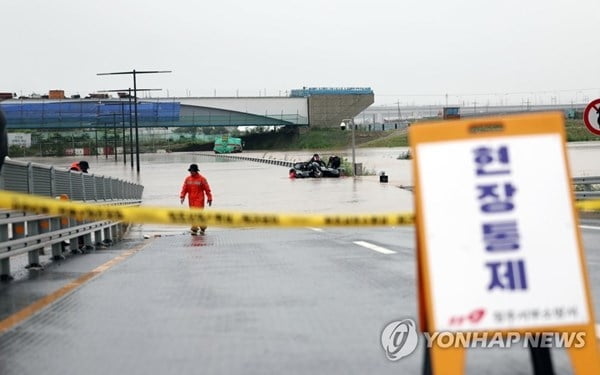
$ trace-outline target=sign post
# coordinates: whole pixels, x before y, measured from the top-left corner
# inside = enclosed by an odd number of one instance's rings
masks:
[[[462,120],[415,125],[411,127],[409,137],[414,158],[418,277],[421,327],[425,332],[448,332],[454,335],[465,332],[523,336],[533,333],[583,334],[585,346],[568,349],[576,375],[600,373],[600,365],[588,279],[571,188],[565,144],[563,115],[557,112],[540,114]],[[432,375],[464,373],[464,347],[441,347],[434,340],[430,355]]]
[[[587,105],[584,111],[583,118],[585,124],[588,130],[592,133],[596,135],[600,135],[600,98],[594,100]]]

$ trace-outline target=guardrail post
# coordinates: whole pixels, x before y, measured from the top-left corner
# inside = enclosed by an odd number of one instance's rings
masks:
[[[92,238],[92,234],[91,232],[83,235],[83,252],[85,252],[87,250],[93,250],[94,248]]]
[[[52,251],[52,259],[55,260],[60,260],[65,258],[62,253],[62,243],[56,243],[51,245]],[[50,220],[51,231],[61,230],[61,219],[60,217],[56,217],[51,219]]]
[[[112,244],[113,240],[112,239],[112,226],[108,226],[108,227],[103,228],[103,239],[101,243],[101,244],[105,245],[109,246],[108,245]]]
[[[12,240],[24,238],[25,236],[25,222],[19,222],[17,223],[13,223],[12,226]],[[37,248],[35,251],[39,251]]]
[[[25,268],[37,268],[35,267],[42,268],[39,260],[39,255],[44,253],[43,245],[41,248],[33,250],[28,252],[28,264]],[[39,234],[43,223],[45,221],[47,226],[48,220],[38,220],[36,221],[27,221],[27,235],[31,236]]]
[[[76,254],[81,254],[83,251],[79,248],[80,242],[80,238],[83,238],[81,237],[74,237],[69,240],[69,246],[71,250],[71,253]],[[81,239],[81,243],[83,246],[83,239]]]
[[[103,245],[102,244],[102,229],[98,229],[94,231],[94,236],[95,246]]]
[[[116,223],[110,227],[112,244],[113,243],[119,241],[121,238],[120,228],[121,228],[119,223]]]
[[[85,245],[85,240],[83,235],[79,236],[70,238],[69,242],[69,246],[72,254],[79,254],[83,253],[83,249]],[[73,218],[69,218],[71,227],[72,226],[76,226],[82,223],[81,221],[77,221],[77,220]]]
[[[10,272],[10,258],[4,258],[0,260],[0,281],[8,281],[12,279]],[[0,227],[0,242],[7,241],[8,239],[8,224],[2,224]]]
[[[78,247],[79,239],[78,237],[75,238],[70,238],[68,243],[65,239],[65,241],[61,242],[61,250],[62,252],[66,251],[65,246],[69,246],[71,253],[81,253]],[[76,220],[65,216],[60,217],[60,228],[63,229],[68,228],[76,224]],[[69,196],[65,194],[62,194],[56,198],[62,201],[69,201]]]

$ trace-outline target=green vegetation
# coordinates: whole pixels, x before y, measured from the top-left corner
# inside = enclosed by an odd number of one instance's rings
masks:
[[[586,141],[596,141],[600,140],[600,137],[590,132],[585,125],[583,119],[567,119],[566,124],[567,142]]]
[[[343,131],[337,128],[314,128],[312,129],[283,129],[277,132],[257,133],[246,135],[241,135],[245,142],[245,148],[249,150],[265,150],[269,149],[278,150],[337,150],[350,148],[352,143],[352,132],[348,130]],[[406,146],[406,134],[402,134],[398,131],[369,131],[355,130],[355,142],[357,147],[398,147],[397,143],[402,143]],[[384,143],[375,143],[380,139],[386,139]]]
[[[406,131],[395,131],[393,133],[376,140],[370,141],[360,145],[360,147],[408,147],[408,135]]]

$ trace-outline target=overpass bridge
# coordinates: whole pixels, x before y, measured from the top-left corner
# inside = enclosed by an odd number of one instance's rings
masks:
[[[11,99],[0,102],[0,108],[5,112],[9,130],[26,129],[59,129],[94,128],[103,127],[107,124],[118,124],[133,123],[137,112],[137,123],[139,127],[213,127],[236,126],[292,126],[337,127],[343,118],[354,117],[374,102],[374,92],[369,88],[305,88],[291,91],[290,97],[222,97],[138,98],[137,107],[131,98],[120,98],[98,99],[93,98],[73,99]]]

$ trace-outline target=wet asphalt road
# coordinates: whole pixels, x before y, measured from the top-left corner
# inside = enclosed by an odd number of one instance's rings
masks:
[[[290,230],[209,228],[206,237],[193,237],[183,233],[186,227],[135,226],[127,240],[114,247],[52,263],[43,271],[26,272],[16,282],[0,286],[0,309],[3,318],[131,248],[143,246],[141,250],[50,305],[47,309],[0,335],[0,374],[228,374],[232,373],[353,374],[419,374],[422,362],[422,348],[398,362],[387,361],[380,343],[381,330],[390,321],[417,316],[413,227],[377,228],[303,228]],[[288,180],[285,167],[243,162],[218,163],[197,155],[150,156],[139,182],[145,185],[146,205],[177,205],[178,191],[189,162],[199,162],[215,193],[215,208],[249,211],[339,213],[412,211],[412,194],[398,186],[410,184],[410,164],[397,163],[392,155],[380,158],[391,181],[381,185],[375,176],[351,179]],[[470,350],[467,360],[469,374],[531,374],[527,350],[515,348],[508,350]],[[600,305],[600,230],[586,226],[583,231],[597,319]],[[554,350],[553,355],[557,372],[570,374],[565,353]],[[108,163],[91,164],[98,174],[131,173],[126,168],[120,172]],[[390,250],[394,254],[383,254],[355,243],[360,240]]]
[[[416,317],[414,233],[411,227],[365,229],[311,229],[277,230],[249,229],[209,231],[205,237],[174,234],[147,240],[143,249],[51,305],[45,310],[0,336],[0,374],[255,374],[274,373],[307,374],[389,374],[419,374],[423,348],[397,362],[387,361],[380,343],[381,330],[390,321]],[[515,348],[508,350],[471,350],[468,354],[468,374],[530,374],[527,350]],[[114,249],[75,257],[47,270],[35,280],[13,284],[22,298],[43,285],[82,275],[98,257],[114,256],[122,251]],[[597,248],[588,252],[593,284],[599,286],[600,256]],[[553,351],[555,365],[561,374],[569,373],[567,359],[563,352]],[[387,255],[358,245],[354,241],[364,241],[395,252]],[[600,231],[585,229],[586,243],[597,243]],[[4,289],[3,300],[15,294]],[[600,297],[596,286],[594,296],[597,302]]]

